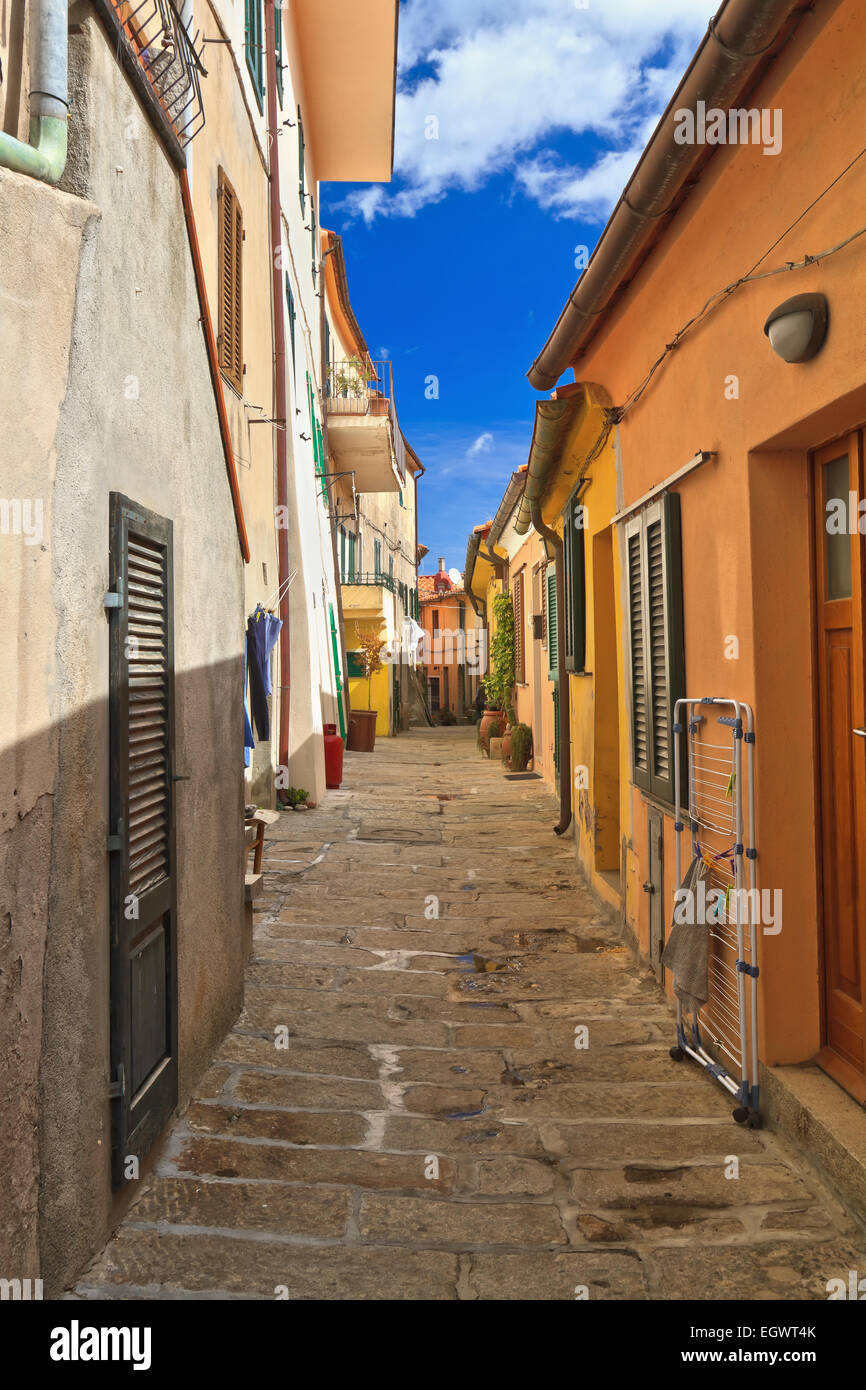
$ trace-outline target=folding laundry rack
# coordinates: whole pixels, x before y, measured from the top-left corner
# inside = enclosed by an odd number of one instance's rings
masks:
[[[686,1026],[683,1005],[677,1000],[677,1044],[669,1053],[678,1062],[687,1056],[707,1071],[739,1101],[732,1118],[753,1128],[760,1126],[757,1050],[757,941],[759,913],[756,875],[753,717],[751,707],[737,700],[708,697],[677,700],[674,713],[674,767],[676,888],[683,882],[683,834],[690,834],[692,855],[703,855],[710,869],[704,888],[708,902],[708,998]],[[689,805],[684,816],[681,795],[681,758],[685,752]]]

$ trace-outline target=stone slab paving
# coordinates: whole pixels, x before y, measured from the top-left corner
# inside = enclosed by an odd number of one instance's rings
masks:
[[[558,803],[541,781],[511,782],[476,750],[474,730],[418,731],[378,743],[374,755],[347,755],[345,783],[314,812],[284,814],[266,846],[266,891],[259,904],[243,1011],[162,1150],[155,1171],[115,1236],[82,1276],[73,1295],[81,1298],[368,1299],[438,1300],[825,1299],[827,1281],[866,1267],[863,1237],[807,1168],[772,1135],[736,1127],[727,1097],[698,1069],[669,1060],[673,1013],[654,979],[622,944],[613,917],[595,903],[575,865],[572,842],[552,835]],[[588,1028],[588,1048],[574,1047],[577,1027]]]

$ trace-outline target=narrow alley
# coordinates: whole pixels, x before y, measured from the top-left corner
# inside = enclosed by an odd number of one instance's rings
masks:
[[[827,1281],[866,1267],[863,1241],[842,1209],[774,1135],[735,1126],[724,1093],[694,1067],[670,1060],[674,1017],[654,978],[620,942],[618,924],[595,905],[575,866],[573,843],[552,835],[558,805],[545,781],[509,778],[477,751],[474,728],[420,730],[378,742],[374,755],[348,754],[344,784],[311,813],[282,815],[266,848],[266,894],[259,901],[243,1011],[170,1135],[126,1220],[69,1294],[74,1298],[421,1300],[827,1299]]]

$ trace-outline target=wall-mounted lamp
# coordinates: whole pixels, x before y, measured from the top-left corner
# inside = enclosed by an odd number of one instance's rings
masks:
[[[778,306],[769,316],[764,326],[764,331],[774,351],[788,363],[805,363],[815,356],[823,345],[827,334],[829,313],[828,301],[824,295],[819,293],[807,293],[790,298]]]

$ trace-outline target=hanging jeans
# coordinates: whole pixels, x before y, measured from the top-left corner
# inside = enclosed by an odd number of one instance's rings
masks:
[[[266,646],[266,629],[263,619],[250,617],[247,629],[247,653],[249,669],[250,696],[252,716],[259,739],[267,741],[270,737],[270,718],[267,695],[266,669],[267,665]]]

